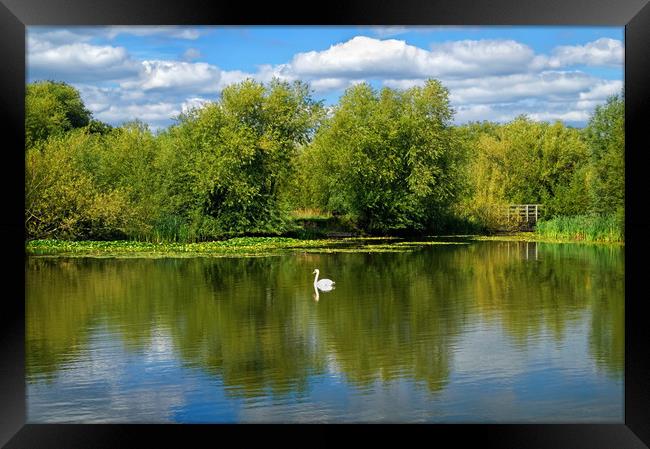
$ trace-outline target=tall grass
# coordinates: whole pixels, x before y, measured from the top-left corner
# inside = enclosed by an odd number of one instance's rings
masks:
[[[593,215],[581,215],[570,217],[561,216],[546,220],[540,220],[537,224],[536,229],[536,233],[541,237],[558,240],[572,240],[600,242],[624,242],[624,230],[623,219],[615,214],[599,215]]]
[[[292,211],[291,215],[296,219],[300,220],[319,219],[327,219],[332,217],[331,213],[315,208],[303,208]]]

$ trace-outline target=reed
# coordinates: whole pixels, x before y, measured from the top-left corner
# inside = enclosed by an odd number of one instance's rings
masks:
[[[547,220],[541,220],[537,223],[536,230],[537,235],[546,239],[561,240],[572,240],[596,242],[624,242],[624,230],[622,218],[614,214],[601,215],[593,214],[568,217],[564,216],[557,217]]]

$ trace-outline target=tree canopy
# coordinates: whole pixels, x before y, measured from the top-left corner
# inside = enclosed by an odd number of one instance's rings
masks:
[[[585,129],[570,128],[562,123],[537,122],[523,116],[506,123],[485,122],[454,126],[448,91],[437,79],[409,89],[375,89],[365,82],[352,87],[330,108],[313,99],[308,84],[275,80],[266,84],[249,79],[225,88],[217,100],[180,115],[174,125],[155,133],[139,121],[113,127],[93,119],[76,89],[64,83],[47,81],[28,84],[26,102],[26,228],[28,238],[102,239],[115,238],[185,241],[209,240],[244,234],[281,235],[294,227],[290,213],[297,209],[309,209],[344,217],[358,232],[386,234],[411,233],[473,232],[499,228],[499,212],[507,203],[542,203],[546,217],[570,217],[587,213],[617,216],[622,227],[624,200],[624,102],[620,95],[597,107]]]
[[[59,135],[70,130],[86,126],[90,123],[91,113],[84,105],[79,93],[75,88],[63,82],[41,81],[28,84],[26,91],[26,148],[30,147],[39,141],[47,139],[51,135]]]
[[[366,230],[383,232],[404,229],[430,229],[441,223],[458,190],[458,170],[462,154],[450,123],[453,112],[449,106],[448,91],[437,81],[431,80],[424,86],[401,91],[385,88],[378,92],[364,82],[347,90],[334,110],[332,116],[323,123],[310,146],[301,154],[304,182],[313,194],[311,206],[348,213]]]

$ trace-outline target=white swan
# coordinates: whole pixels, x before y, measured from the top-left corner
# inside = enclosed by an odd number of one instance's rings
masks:
[[[314,288],[320,289],[322,291],[329,291],[335,288],[334,287],[335,282],[329,279],[324,279],[318,280],[319,273],[319,269],[315,269],[313,273],[311,274],[315,274],[314,284]]]

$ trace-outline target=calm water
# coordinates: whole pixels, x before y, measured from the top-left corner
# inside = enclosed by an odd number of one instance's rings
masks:
[[[148,259],[29,258],[26,263],[27,334],[26,339],[27,400],[28,422],[617,422],[623,422],[624,348],[624,249],[619,247],[501,242],[480,242],[463,245],[430,246],[413,252],[313,254],[248,258],[184,258]],[[322,276],[336,280],[336,290],[314,297],[312,269],[320,268]]]

